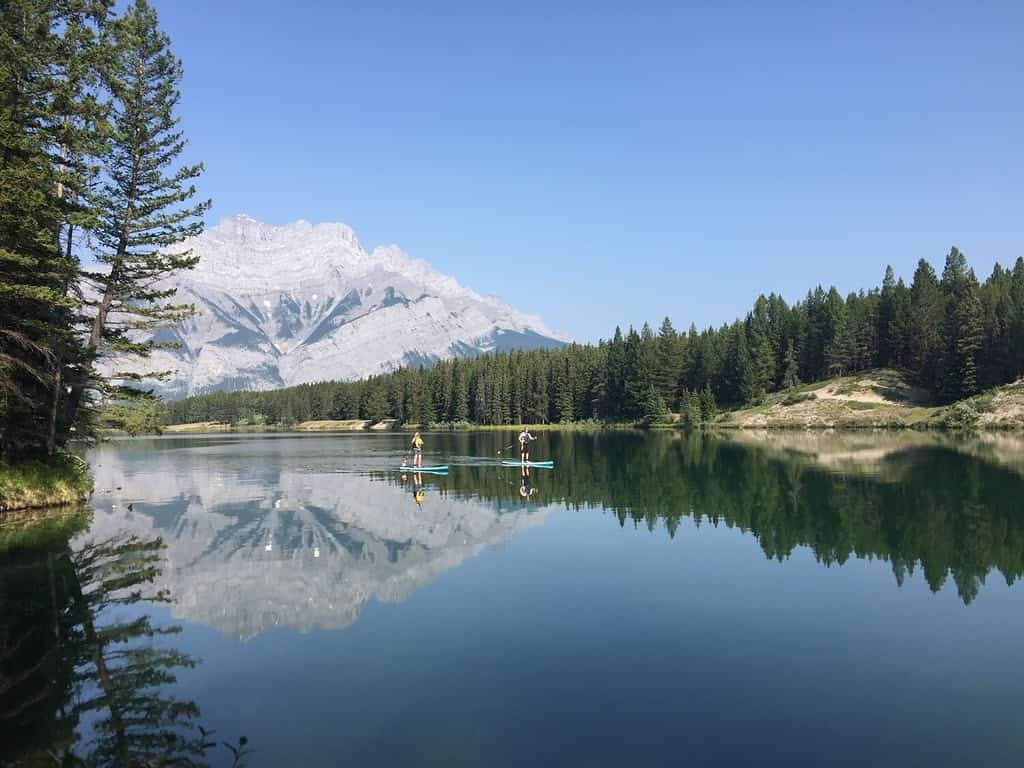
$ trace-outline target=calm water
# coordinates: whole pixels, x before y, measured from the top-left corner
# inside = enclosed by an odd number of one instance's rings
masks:
[[[72,748],[88,765],[124,765],[173,753],[196,763],[232,765],[229,743],[248,737],[248,766],[533,765],[1021,765],[1024,761],[1024,592],[1018,582],[1024,562],[1024,453],[1011,437],[952,443],[924,436],[780,436],[762,444],[664,434],[548,434],[536,445],[535,458],[554,458],[555,470],[501,468],[495,459],[514,434],[429,434],[425,462],[452,464],[451,474],[415,480],[395,472],[408,437],[396,435],[221,436],[112,442],[91,454],[98,485],[91,509],[38,524],[8,519],[0,530],[0,764],[53,765],[42,757]]]

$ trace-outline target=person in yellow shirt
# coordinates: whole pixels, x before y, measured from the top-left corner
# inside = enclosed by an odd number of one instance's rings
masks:
[[[413,465],[416,467],[422,467],[422,449],[424,442],[419,431],[416,431],[413,436],[411,443],[414,456]]]

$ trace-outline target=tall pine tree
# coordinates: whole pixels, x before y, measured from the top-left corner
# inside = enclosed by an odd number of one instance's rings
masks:
[[[194,267],[198,258],[178,245],[186,238],[199,234],[209,201],[194,203],[195,181],[203,166],[177,164],[186,145],[175,114],[182,70],[166,36],[159,28],[156,13],[145,0],[137,0],[110,26],[112,53],[109,77],[112,105],[110,148],[105,156],[106,180],[96,196],[98,259],[107,269],[89,272],[87,278],[96,289],[88,345],[93,356],[108,355],[118,365],[134,357],[146,358],[159,343],[140,334],[175,323],[190,314],[193,307],[171,302],[176,290],[162,281],[177,271]],[[166,372],[126,370],[115,371],[108,391],[114,398],[130,398],[141,394],[138,383]],[[72,394],[72,408],[81,406],[84,384],[77,384]]]
[[[978,392],[978,355],[983,339],[982,309],[978,283],[973,271],[968,268],[963,254],[954,247],[947,257],[941,284],[945,300],[945,346],[941,360],[940,372],[941,392],[949,401],[973,395]]]
[[[5,308],[0,314],[0,456],[8,461],[51,456],[75,424],[69,419],[57,420],[65,373],[80,370],[82,345],[72,326],[77,302],[68,296],[76,281],[78,264],[71,247],[61,248],[62,234],[82,211],[80,200],[92,172],[88,161],[100,145],[95,123],[102,110],[91,89],[98,83],[95,29],[108,5],[100,0],[67,0],[61,3],[13,0],[0,6],[0,171],[0,303]]]

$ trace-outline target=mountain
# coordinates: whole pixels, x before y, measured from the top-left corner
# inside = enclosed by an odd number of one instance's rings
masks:
[[[220,390],[267,389],[325,380],[350,380],[454,356],[470,356],[491,351],[558,346],[569,339],[547,328],[539,318],[522,314],[498,298],[478,294],[391,245],[365,252],[351,228],[341,224],[311,224],[302,220],[285,226],[270,226],[242,214],[225,220],[181,245],[200,257],[198,267],[173,277],[180,302],[195,304],[198,313],[173,329],[161,330],[156,339],[178,343],[181,348],[156,351],[148,369],[175,371],[158,389],[164,397],[178,397]],[[116,360],[109,362],[110,371],[118,368]]]

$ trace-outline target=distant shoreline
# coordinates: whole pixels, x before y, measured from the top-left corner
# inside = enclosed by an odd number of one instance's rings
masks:
[[[758,405],[724,411],[716,415],[710,423],[694,428],[704,430],[938,430],[1024,430],[1024,379],[951,404],[936,405],[919,389],[911,385],[900,371],[880,370],[798,386],[768,396]],[[394,419],[309,420],[291,425],[239,424],[211,421],[164,426],[166,434],[250,432],[339,432],[431,430],[436,431],[510,431],[520,429],[522,424],[482,425],[465,422],[444,422],[428,425],[400,424]],[[616,429],[688,429],[684,414],[670,414],[663,423],[610,423],[591,421],[526,425],[532,430],[582,431]]]
[[[442,423],[426,426],[415,424],[398,424],[393,420],[321,420],[303,422],[291,425],[267,425],[235,424],[220,422],[198,422],[164,426],[163,435],[241,433],[249,432],[288,433],[349,432],[410,432],[416,430],[436,432],[487,431],[513,431],[525,428],[534,431],[552,430],[567,431],[594,431],[614,429],[627,430],[640,428],[634,424],[607,424],[596,422],[581,422],[544,424],[478,425],[464,422],[456,423]]]

